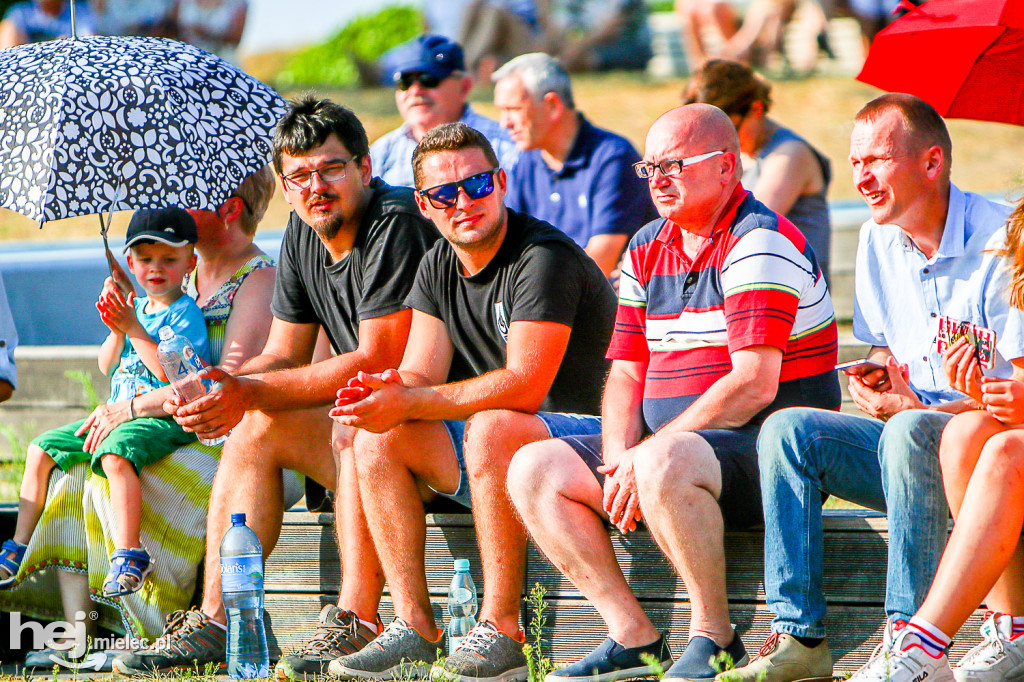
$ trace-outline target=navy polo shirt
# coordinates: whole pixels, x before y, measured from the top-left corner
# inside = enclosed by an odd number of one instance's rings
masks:
[[[627,139],[596,127],[579,114],[580,126],[576,139],[561,171],[554,171],[544,162],[539,149],[524,150],[510,173],[506,203],[509,208],[526,213],[556,226],[583,248],[594,235],[619,234],[631,236],[642,226],[658,216],[651,201],[646,181],[637,177],[631,165],[642,159]]]

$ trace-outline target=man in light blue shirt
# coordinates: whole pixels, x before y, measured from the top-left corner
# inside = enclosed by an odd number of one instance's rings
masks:
[[[518,150],[506,131],[496,122],[473,111],[466,100],[472,86],[472,79],[466,74],[462,48],[452,40],[438,35],[424,35],[400,47],[390,61],[394,65],[393,80],[396,86],[396,103],[404,121],[403,125],[379,138],[369,147],[373,172],[391,186],[415,186],[411,162],[414,149],[426,132],[443,123],[462,122],[484,134],[494,149],[503,168],[512,168],[518,157]]]
[[[888,94],[871,101],[856,115],[850,155],[855,185],[871,209],[872,217],[861,229],[856,265],[854,336],[871,347],[867,357],[885,365],[885,369],[848,377],[851,397],[866,417],[800,408],[779,411],[765,421],[758,442],[765,524],[765,590],[774,617],[771,644],[762,656],[735,672],[741,682],[751,682],[764,672],[766,682],[832,676],[832,662],[825,639],[822,575],[823,548],[821,514],[823,492],[888,514],[889,532],[885,643],[922,603],[946,542],[949,515],[937,456],[943,427],[955,413],[982,407],[979,403],[949,386],[936,345],[938,321],[942,314],[993,329],[997,335],[996,367],[985,374],[1009,378],[1013,360],[1024,356],[1019,310],[1010,307],[1006,295],[1008,280],[1000,258],[990,251],[1001,246],[1009,208],[960,190],[950,183],[951,143],[943,121],[931,106],[910,95]],[[880,647],[868,665],[883,665],[889,647]]]

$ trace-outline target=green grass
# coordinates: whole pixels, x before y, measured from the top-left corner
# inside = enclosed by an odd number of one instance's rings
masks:
[[[823,509],[838,509],[861,510],[867,509],[860,505],[831,496],[824,502]]]
[[[422,32],[424,24],[422,15],[416,7],[405,5],[396,5],[385,8],[375,14],[358,16],[324,42],[306,47],[298,51],[274,78],[275,85],[281,88],[292,88],[306,86],[333,87],[348,87],[359,84],[359,75],[355,59],[360,59],[372,64],[386,51],[414,37]]]
[[[18,427],[0,423],[0,435],[7,440],[11,456],[0,461],[0,501],[17,501],[24,469],[28,444],[36,434],[37,428],[33,422],[22,424]]]

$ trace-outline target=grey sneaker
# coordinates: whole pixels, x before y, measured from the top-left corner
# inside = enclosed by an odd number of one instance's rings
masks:
[[[377,618],[378,631],[371,630],[353,612],[344,610],[334,605],[327,605],[322,610],[319,616],[317,629],[309,643],[297,651],[282,658],[275,667],[275,673],[278,680],[301,679],[326,675],[329,663],[333,660],[359,651],[375,638],[383,626]]]
[[[528,669],[522,643],[501,632],[489,621],[482,621],[472,628],[455,651],[450,653],[443,667],[436,665],[431,669],[431,678],[438,681],[453,680],[460,682],[524,682],[528,676]]]
[[[414,628],[406,624],[403,620],[395,618],[380,635],[360,651],[331,661],[328,667],[328,675],[344,680],[361,678],[374,680],[419,679],[428,677],[432,661],[436,660],[439,649],[444,650],[440,632],[436,641],[427,640]]]
[[[147,648],[123,653],[117,656],[112,663],[113,671],[120,674],[144,675],[176,669],[203,670],[209,665],[215,670],[226,665],[226,630],[213,622],[202,612],[197,609],[187,611],[181,610],[168,614],[163,634]]]

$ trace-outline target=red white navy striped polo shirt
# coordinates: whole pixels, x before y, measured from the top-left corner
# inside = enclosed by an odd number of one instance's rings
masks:
[[[622,270],[616,322],[607,358],[647,363],[644,397],[644,418],[652,432],[679,414],[732,367],[730,353],[755,345],[775,346],[784,352],[778,393],[774,402],[754,419],[760,421],[777,408],[800,405],[838,409],[840,397],[835,366],[837,355],[837,329],[828,289],[812,251],[799,229],[738,186],[704,249],[692,261],[683,254],[682,229],[663,218],[648,224],[633,237]]]

